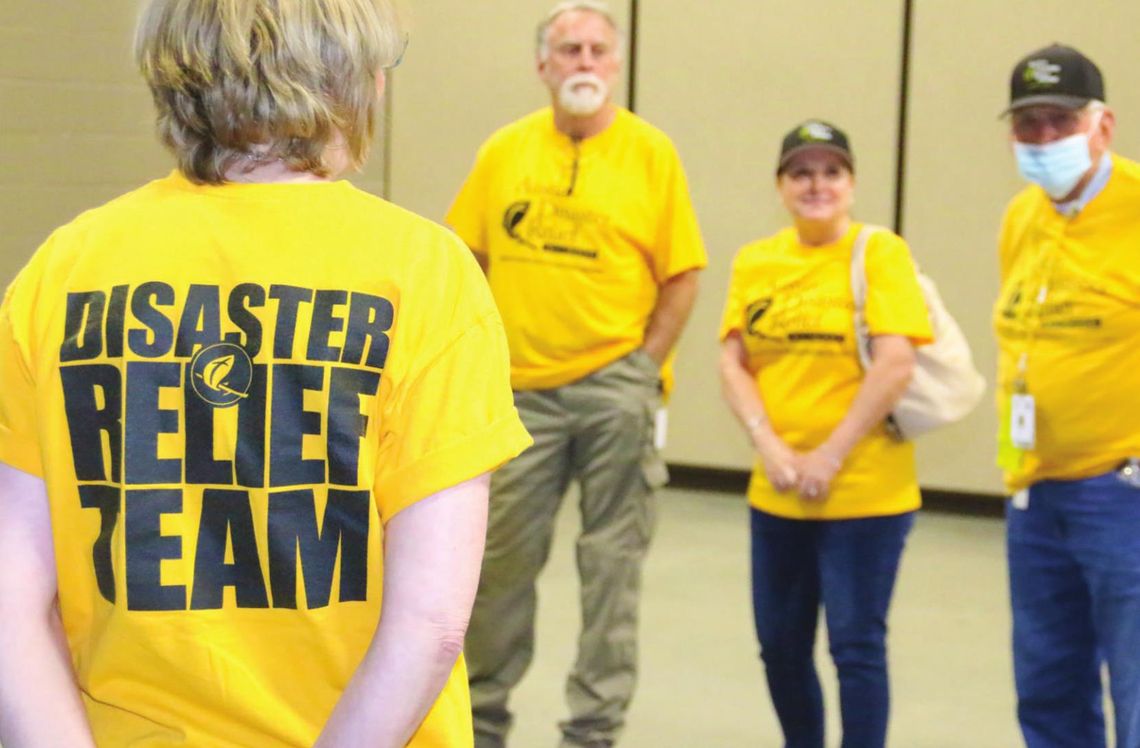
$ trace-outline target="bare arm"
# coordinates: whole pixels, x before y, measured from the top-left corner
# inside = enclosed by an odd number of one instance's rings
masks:
[[[430,496],[399,512],[385,527],[383,603],[380,621],[369,649],[329,719],[314,748],[351,748],[366,745],[376,748],[399,748],[406,744],[425,717],[444,686],[460,654],[478,582],[485,539],[489,477],[485,474]]]
[[[56,603],[57,584],[47,491],[42,480],[0,462],[0,618],[5,632],[0,638],[0,742],[7,748],[33,748],[52,745],[95,748],[76,682]]]
[[[719,364],[723,395],[731,410],[747,431],[753,448],[760,456],[764,464],[767,477],[777,491],[784,491],[796,484],[797,476],[793,466],[794,453],[773,430],[767,417],[765,406],[755,384],[753,375],[746,367],[746,353],[739,333],[733,332],[722,343]]]
[[[814,450],[799,456],[797,466],[800,476],[799,489],[803,498],[818,499],[825,497],[830,483],[853,447],[873,428],[883,421],[894,407],[910,382],[915,362],[914,347],[907,337],[896,335],[882,335],[871,338],[872,362],[847,414],[821,445]]]
[[[681,273],[669,279],[659,289],[657,302],[650,317],[642,347],[649,356],[659,364],[663,363],[677,341],[688,319],[695,301],[698,288],[698,278],[699,270],[693,269]]]

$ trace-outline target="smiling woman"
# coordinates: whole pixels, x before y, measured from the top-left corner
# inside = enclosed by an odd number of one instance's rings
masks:
[[[847,135],[829,123],[813,120],[793,128],[783,139],[777,169],[777,189],[794,224],[773,236],[747,245],[737,254],[722,324],[720,369],[725,398],[745,429],[757,456],[748,493],[751,506],[753,599],[756,627],[773,702],[789,745],[823,746],[823,706],[812,655],[819,607],[823,606],[841,690],[844,744],[870,748],[885,744],[889,698],[885,643],[885,621],[903,547],[920,502],[912,444],[891,437],[884,421],[908,383],[915,362],[914,346],[931,341],[930,323],[907,245],[891,232],[876,232],[868,243],[866,264],[869,292],[865,306],[874,362],[865,372],[859,363],[850,272],[853,245],[862,227],[849,216],[855,190],[854,158]]]

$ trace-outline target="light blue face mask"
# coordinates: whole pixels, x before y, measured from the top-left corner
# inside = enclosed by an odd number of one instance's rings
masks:
[[[1092,166],[1089,148],[1089,137],[1087,133],[1078,133],[1050,143],[1039,145],[1026,144],[1014,141],[1013,145],[1019,171],[1023,178],[1042,187],[1053,200],[1060,200],[1070,193]]]

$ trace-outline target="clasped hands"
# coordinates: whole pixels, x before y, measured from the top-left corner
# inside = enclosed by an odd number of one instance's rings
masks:
[[[756,446],[762,460],[768,480],[778,492],[783,493],[794,489],[805,501],[822,501],[827,498],[832,481],[842,465],[842,460],[821,447],[805,452],[795,451],[777,437],[768,443]]]

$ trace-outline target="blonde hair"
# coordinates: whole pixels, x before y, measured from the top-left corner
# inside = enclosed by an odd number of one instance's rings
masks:
[[[193,182],[223,184],[227,170],[244,161],[252,165],[279,160],[292,170],[330,176],[323,156],[328,147],[345,147],[351,167],[359,169],[367,158],[379,106],[376,73],[398,61],[406,41],[398,12],[392,0],[149,0],[140,18],[135,39],[135,58],[156,102],[158,135],[177,157],[179,169]]]
[[[622,50],[622,34],[615,18],[608,5],[600,0],[566,0],[556,4],[539,24],[536,30],[536,55],[539,60],[546,60],[550,55],[548,33],[551,26],[559,17],[565,13],[573,11],[585,11],[592,12],[602,17],[614,29],[616,40],[615,53],[620,57]]]

